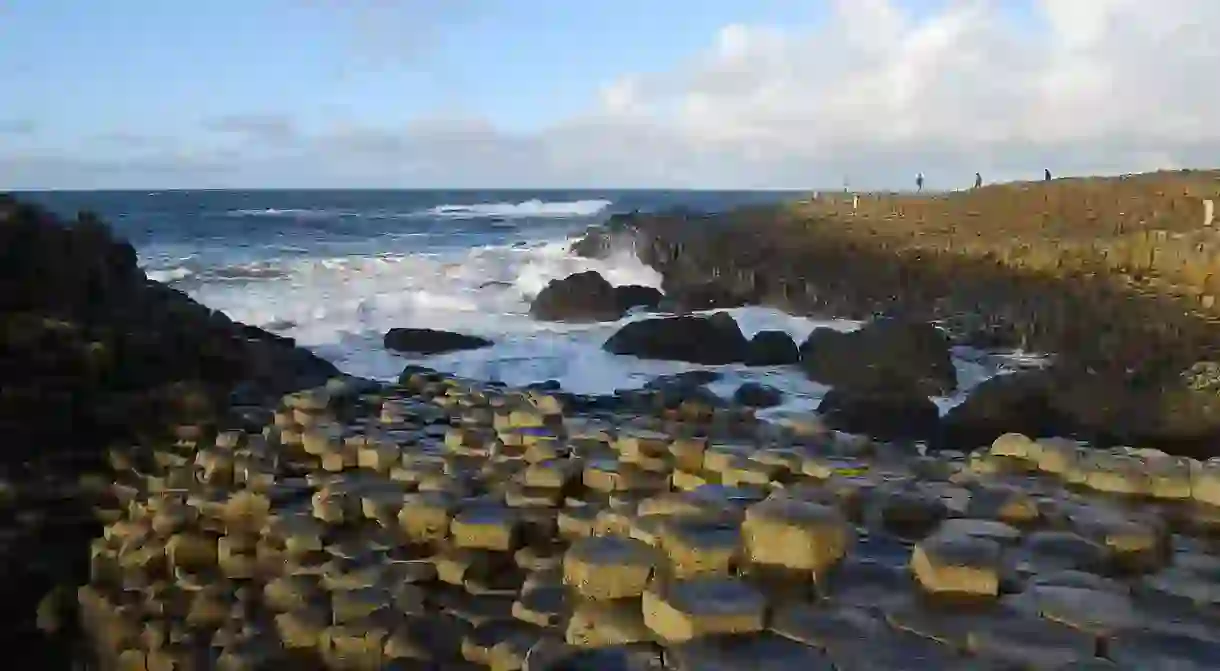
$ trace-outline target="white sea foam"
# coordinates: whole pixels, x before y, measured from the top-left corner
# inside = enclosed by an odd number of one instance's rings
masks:
[[[434,219],[477,219],[490,218],[513,219],[564,219],[596,216],[612,204],[610,200],[594,199],[570,201],[546,201],[532,199],[521,202],[497,202],[466,204],[444,204],[423,209],[402,212],[386,210],[353,211],[325,208],[261,208],[228,210],[225,215],[231,217],[259,217],[305,219],[328,219],[357,218],[374,220],[383,219],[429,218]]]
[[[612,203],[607,200],[596,199],[572,201],[561,201],[551,202],[533,199],[518,203],[502,202],[465,205],[441,205],[422,211],[419,216],[460,219],[497,217],[502,218],[569,218],[594,216],[607,208]]]
[[[343,371],[384,380],[394,379],[406,363],[417,363],[471,378],[500,380],[515,385],[552,379],[576,393],[603,393],[642,386],[655,376],[705,368],[677,362],[648,361],[605,353],[600,345],[624,323],[647,315],[633,314],[616,323],[590,324],[539,323],[528,315],[530,300],[551,280],[586,270],[597,270],[614,285],[660,286],[660,276],[625,250],[601,261],[569,255],[567,241],[551,241],[511,246],[487,246],[448,252],[291,259],[243,275],[247,282],[206,281],[187,287],[196,298],[242,321],[279,330],[335,362]],[[497,343],[491,348],[412,359],[388,352],[382,347],[382,335],[392,327],[427,327],[485,336]],[[785,392],[786,404],[777,410],[813,409],[827,390],[791,368],[753,368],[730,366],[715,368],[725,376],[711,388],[727,397],[742,381],[761,381]],[[823,322],[789,315],[769,308],[750,307],[731,310],[747,337],[762,330],[782,330],[800,342],[818,325],[849,330],[857,325],[848,321]],[[965,351],[956,359],[964,389],[976,385],[1006,363]],[[938,401],[943,408],[961,401],[962,394]]]
[[[339,210],[325,209],[291,208],[280,209],[276,208],[262,208],[258,209],[241,209],[231,210],[225,213],[229,217],[275,217],[298,218],[336,218],[353,214]]]
[[[194,269],[182,265],[165,268],[153,269],[146,270],[147,277],[158,282],[167,283],[171,283],[184,280],[194,275]]]

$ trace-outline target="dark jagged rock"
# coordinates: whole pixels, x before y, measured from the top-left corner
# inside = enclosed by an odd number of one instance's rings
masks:
[[[603,344],[603,349],[614,354],[635,356],[640,358],[679,361],[708,365],[719,365],[743,361],[749,345],[733,317],[726,313],[716,313],[708,316],[682,316],[642,320],[626,324]]]
[[[931,441],[938,435],[939,409],[932,401],[915,390],[897,385],[880,384],[870,387],[831,388],[816,409],[828,427],[845,432],[866,435],[882,441],[895,441],[914,440]]]
[[[576,322],[617,320],[623,313],[615,288],[596,271],[585,271],[557,280],[550,281],[532,302],[530,310],[534,318],[547,321],[569,321]]]
[[[854,331],[846,333],[827,328],[815,329],[801,347],[801,365],[809,377],[815,381],[836,387],[872,387],[881,384],[895,384],[910,388],[925,396],[944,396],[952,393],[956,387],[956,371],[951,359],[949,338],[940,329],[930,324],[887,318],[873,321]]]
[[[531,303],[531,315],[540,320],[562,322],[584,322],[613,321],[619,319],[629,310],[636,307],[655,309],[663,297],[660,291],[650,287],[634,285],[615,287],[595,271],[585,271],[557,280],[551,280]]]
[[[481,337],[423,328],[392,328],[385,334],[383,342],[386,349],[409,354],[428,355],[476,349],[492,346],[494,342]]]
[[[733,397],[734,401],[748,407],[763,408],[773,407],[781,404],[783,400],[783,393],[774,387],[756,382],[747,382],[740,385],[735,391]]]
[[[759,332],[750,340],[748,353],[745,361],[748,366],[778,366],[796,364],[800,359],[800,352],[792,337],[785,332],[765,330]]]
[[[25,491],[27,483],[75,483],[83,474],[104,472],[105,447],[132,443],[138,436],[161,436],[174,422],[210,423],[234,395],[246,400],[275,397],[294,390],[323,384],[338,372],[333,365],[296,346],[293,341],[232,320],[193,301],[183,293],[147,279],[139,267],[134,249],[95,216],[84,212],[74,221],[63,221],[37,207],[0,194],[0,431],[7,443],[0,457],[0,477],[22,485],[12,506],[24,515],[57,519],[53,530],[4,544],[0,552],[4,584],[0,594],[7,622],[0,643],[17,666],[52,669],[69,649],[43,637],[34,626],[35,605],[54,585],[77,584],[87,571],[89,539],[96,534],[87,499],[68,493],[51,503]]]

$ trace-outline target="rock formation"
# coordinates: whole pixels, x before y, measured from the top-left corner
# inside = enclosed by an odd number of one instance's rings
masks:
[[[40,614],[34,610],[43,594],[60,594],[86,575],[88,542],[98,524],[88,509],[91,498],[107,487],[106,462],[122,464],[129,444],[159,436],[172,441],[168,428],[183,422],[210,428],[228,402],[260,403],[296,389],[318,385],[339,373],[332,365],[297,347],[288,339],[237,323],[144,276],[131,245],[115,239],[105,224],[86,212],[73,222],[63,222],[37,207],[0,195],[0,432],[6,443],[0,463],[3,592],[0,596],[8,624],[2,635],[5,651],[16,665],[43,668],[71,648],[44,639],[34,626],[61,631],[70,630],[71,620],[54,616],[55,597]]]

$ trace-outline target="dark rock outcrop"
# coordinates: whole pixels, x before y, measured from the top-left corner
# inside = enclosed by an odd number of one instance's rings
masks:
[[[626,324],[603,344],[603,349],[614,354],[635,356],[640,358],[679,361],[708,365],[720,365],[743,361],[748,349],[748,343],[733,317],[725,312],[705,316],[684,316],[647,319]]]
[[[937,437],[940,418],[938,406],[913,388],[880,384],[875,386],[833,388],[826,395],[816,409],[828,427],[849,433],[862,434],[883,441],[931,441]]]
[[[63,221],[39,208],[0,194],[0,431],[6,446],[0,453],[0,479],[13,484],[0,515],[0,571],[4,576],[0,599],[6,623],[0,642],[11,664],[21,668],[57,668],[72,647],[43,637],[35,626],[36,604],[55,585],[69,590],[87,575],[89,540],[98,533],[91,508],[96,493],[81,486],[82,476],[96,474],[106,479],[106,448],[169,436],[169,427],[181,423],[213,427],[233,394],[244,399],[274,398],[289,391],[322,384],[339,373],[333,365],[296,346],[292,340],[235,322],[175,290],[145,278],[131,245],[115,238],[107,225],[86,212],[73,221]]]
[[[615,288],[598,273],[593,270],[574,274],[562,279],[550,281],[532,302],[530,310],[534,318],[547,321],[569,321],[576,322],[617,320],[622,313]]]
[[[999,436],[1009,432],[1017,432],[1034,437],[1061,435],[1067,429],[1063,416],[1051,406],[1050,381],[1044,373],[1036,371],[1001,375],[985,381],[971,391],[963,402],[949,410],[943,418],[941,440],[943,446],[956,449],[971,450],[990,444]]]
[[[792,337],[785,332],[765,330],[757,333],[750,341],[745,363],[751,366],[779,366],[795,364],[800,361],[800,352]]]
[[[383,339],[384,348],[398,352],[425,356],[449,352],[477,349],[492,346],[494,342],[481,337],[425,328],[392,328],[385,335]]]
[[[931,324],[886,318],[875,320],[854,331],[846,333],[827,328],[815,329],[801,347],[801,366],[813,381],[837,387],[874,387],[894,385],[911,389],[924,396],[942,396],[950,394],[957,388],[956,372],[950,353],[950,342],[946,334]]]
[[[624,285],[615,288],[618,305],[625,312],[638,307],[654,311],[660,304],[664,297],[663,293],[656,288],[639,285]]]
[[[634,285],[615,287],[595,271],[584,271],[549,283],[531,303],[531,315],[540,320],[562,322],[585,322],[614,321],[620,318],[629,310],[635,307],[656,308],[663,297],[660,291],[650,287]]]
[[[783,392],[771,386],[755,382],[745,382],[736,389],[733,396],[734,401],[744,406],[758,408],[768,408],[780,405],[783,401]]]
[[[1114,445],[1154,446],[1172,453],[1199,458],[1214,457],[1216,441],[1220,434],[1220,395],[1190,388],[1173,377],[1142,381],[1115,374],[1052,368],[1004,375],[981,383],[964,402],[947,412],[942,422],[941,446],[969,450],[989,443],[1003,433],[1013,431],[1036,437],[1062,436],[1076,438],[1099,446]]]

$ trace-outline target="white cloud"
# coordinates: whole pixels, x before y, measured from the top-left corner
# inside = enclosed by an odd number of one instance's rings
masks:
[[[1205,0],[1032,0],[1033,17],[1014,18],[1007,0],[950,0],[934,13],[915,17],[894,0],[833,0],[828,20],[805,28],[733,24],[709,36],[704,53],[654,72],[627,72],[603,85],[584,114],[531,134],[508,133],[477,117],[425,119],[401,128],[341,128],[296,138],[300,150],[292,164],[267,174],[267,182],[341,186],[573,186],[838,187],[845,178],[858,187],[908,187],[917,171],[925,172],[932,187],[967,186],[978,169],[987,180],[1038,177],[1045,166],[1058,174],[1131,172],[1166,167],[1203,167],[1220,157],[1220,88],[1214,85],[1220,65],[1220,42],[1209,33],[1220,23],[1220,2]],[[249,165],[233,173],[250,177]]]
[[[772,184],[836,184],[849,168],[855,181],[881,185],[923,169],[935,184],[964,184],[977,168],[996,178],[1038,174],[1043,167],[1106,171],[1146,169],[1158,162],[1187,165],[1209,158],[1204,150],[1220,144],[1220,89],[1210,84],[1220,63],[1220,44],[1209,38],[1207,26],[1220,25],[1220,4],[1210,0],[1167,0],[1156,4],[1131,0],[1042,0],[1036,7],[1041,25],[1032,30],[1005,17],[998,2],[953,2],[932,17],[912,18],[890,0],[836,0],[830,22],[808,33],[735,25],[720,31],[704,58],[683,70],[651,76],[666,85],[634,84],[634,108],[666,111],[649,117],[670,143],[715,147],[725,160],[749,163]],[[700,171],[709,183],[719,183],[734,175],[732,165],[703,165]]]

